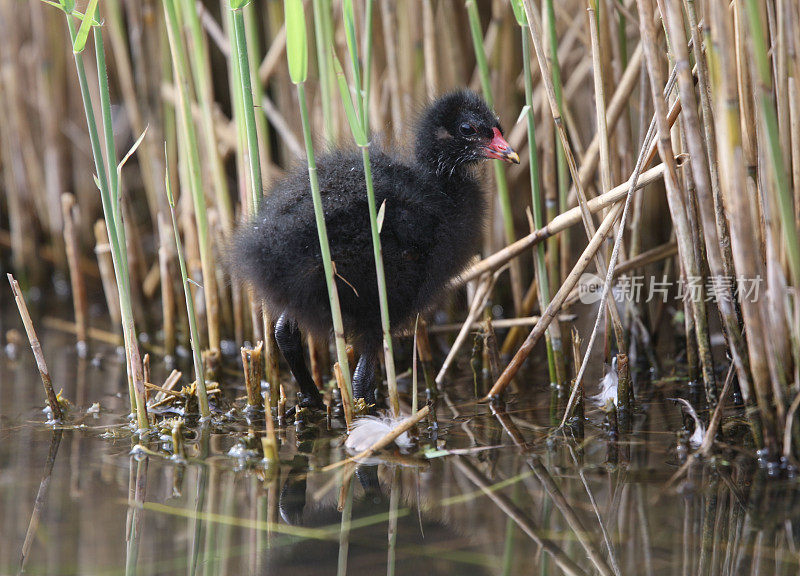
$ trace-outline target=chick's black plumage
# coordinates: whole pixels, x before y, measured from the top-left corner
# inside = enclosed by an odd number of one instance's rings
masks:
[[[431,309],[445,293],[448,282],[462,270],[479,248],[487,202],[473,165],[489,157],[518,162],[518,157],[503,139],[498,120],[483,100],[472,91],[459,91],[441,97],[424,111],[416,128],[414,159],[404,159],[385,152],[376,145],[370,145],[371,166],[377,207],[386,202],[381,239],[392,331],[407,329],[417,315]],[[265,197],[257,217],[237,230],[227,257],[234,275],[251,283],[275,319],[281,317],[276,329],[276,338],[303,392],[316,404],[318,400],[301,356],[298,326],[323,339],[331,333],[332,321],[308,175],[305,167],[297,167]],[[356,395],[372,399],[372,379],[382,338],[378,293],[362,155],[359,150],[335,150],[317,157],[317,168],[331,255],[337,274],[337,287],[346,335],[362,355],[354,377],[365,381],[355,383]]]

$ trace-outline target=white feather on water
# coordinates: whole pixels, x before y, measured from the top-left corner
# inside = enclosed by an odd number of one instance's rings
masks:
[[[618,398],[618,393],[619,377],[617,369],[617,360],[614,356],[611,366],[600,381],[600,391],[591,397],[592,402],[601,407],[605,407],[608,401],[612,400],[614,405],[617,406]]]
[[[375,443],[403,422],[405,418],[394,418],[388,414],[384,413],[376,416],[371,415],[360,417],[354,420],[352,428],[345,443],[346,450],[354,455],[369,449]],[[403,451],[408,449],[413,445],[409,433],[405,432],[393,441]]]
[[[686,400],[682,398],[671,398],[671,400],[681,403],[695,422],[695,428],[693,433],[689,439],[689,443],[693,448],[697,448],[702,444],[705,437],[706,431],[705,425],[703,423],[699,418],[693,406]]]

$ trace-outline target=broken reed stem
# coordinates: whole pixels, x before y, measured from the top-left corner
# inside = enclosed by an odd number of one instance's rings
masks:
[[[577,392],[577,399],[575,405],[575,421],[574,428],[576,432],[576,436],[581,439],[584,437],[584,401],[585,395],[582,386]],[[579,374],[582,359],[581,354],[581,338],[577,329],[573,326],[571,334],[572,352],[574,375]],[[573,379],[570,395],[575,394],[574,390],[577,384],[576,379]],[[569,411],[567,407],[565,414]]]
[[[539,340],[544,334],[551,321],[556,315],[572,289],[577,283],[581,275],[588,266],[607,236],[613,230],[613,225],[623,208],[623,204],[618,204],[610,210],[569,274],[549,305],[542,314],[541,320],[533,329],[487,395],[486,400],[498,398],[519,370]]]
[[[259,341],[257,345],[253,348],[241,347],[241,356],[244,369],[244,374],[247,397],[247,407],[251,409],[260,409],[264,407],[261,391],[262,370],[263,364],[262,359],[263,341]],[[277,385],[275,391],[277,396]],[[271,384],[270,388],[274,388]]]
[[[430,406],[426,405],[415,414],[405,419],[389,432],[373,444],[367,449],[356,455],[322,468],[322,472],[327,472],[338,468],[348,463],[371,457],[376,452],[388,446],[401,435],[409,430],[413,427],[428,415],[430,411]]]
[[[84,282],[80,267],[80,249],[77,232],[75,225],[75,216],[77,209],[75,198],[72,194],[64,193],[61,197],[63,228],[63,233],[69,269],[79,353],[84,356],[88,342],[88,301]]]
[[[280,380],[279,351],[275,337],[275,324],[270,315],[266,310],[266,304],[263,300],[261,308],[262,312],[263,328],[265,341],[264,348],[264,367],[265,371],[264,376],[269,385],[269,396],[267,400],[270,408],[276,408],[278,400],[278,387]]]
[[[174,418],[171,432],[173,447],[173,454],[172,459],[181,462],[185,462],[186,458],[185,445],[183,434],[184,421],[183,418]]]
[[[10,272],[7,276],[31,347],[39,371],[46,396],[54,421],[62,421],[63,414],[53,387],[49,372],[44,357],[43,352],[34,327],[25,301],[17,281]]]
[[[152,385],[152,378],[150,362],[150,354],[146,353],[142,360],[142,367],[143,381],[146,387],[148,384]],[[146,399],[149,399],[149,392],[146,392]]]
[[[279,457],[279,443],[277,439],[273,415],[271,410],[266,410],[265,415],[266,431],[265,435],[262,439],[262,448],[264,456],[264,460],[269,464],[274,463],[278,463]]]

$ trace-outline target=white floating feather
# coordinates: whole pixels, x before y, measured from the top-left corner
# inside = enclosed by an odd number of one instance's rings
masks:
[[[404,418],[394,418],[388,414],[383,413],[376,416],[371,415],[360,417],[354,420],[352,428],[345,443],[346,449],[352,454],[357,454],[369,449],[375,443],[403,422]],[[401,450],[405,450],[413,446],[409,434],[405,432],[393,441]]]
[[[706,431],[705,425],[699,418],[693,406],[686,400],[682,398],[672,398],[670,399],[682,404],[695,422],[695,428],[693,433],[689,439],[689,443],[693,448],[697,448],[702,444],[705,437]]]
[[[618,393],[619,377],[617,369],[617,360],[614,356],[611,366],[600,381],[600,390],[597,394],[592,396],[591,400],[600,407],[606,406],[608,400],[612,400],[614,405],[617,406],[618,400]]]

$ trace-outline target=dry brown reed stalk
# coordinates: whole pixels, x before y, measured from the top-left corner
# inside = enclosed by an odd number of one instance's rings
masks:
[[[667,168],[664,175],[668,202],[679,247],[679,254],[683,264],[684,278],[705,278],[701,271],[701,264],[695,256],[695,244],[692,239],[692,232],[686,211],[686,196],[681,187],[671,142],[667,106],[662,96],[664,83],[661,71],[661,62],[656,41],[654,13],[649,0],[637,0],[645,57],[648,67],[650,87],[658,130],[658,147],[660,155]],[[696,328],[696,339],[699,350],[707,399],[710,405],[716,405],[717,392],[707,319],[705,296],[689,299]]]
[[[245,382],[247,394],[247,404],[248,408],[255,409],[263,408],[263,401],[261,393],[261,384],[263,363],[262,358],[263,342],[259,341],[255,348],[241,348],[241,354],[244,370]]]
[[[572,385],[576,386],[577,382],[576,379],[579,372],[582,359],[581,354],[581,339],[578,330],[573,326],[571,333],[572,354],[573,362],[573,370],[576,377],[572,381]],[[585,395],[582,386],[577,394],[577,400],[575,404],[575,409],[576,423],[575,427],[578,438],[582,439],[584,434],[584,401]],[[571,389],[570,393],[571,397],[574,393]]]
[[[58,421],[62,421],[63,415],[56,393],[53,388],[50,374],[45,361],[41,345],[39,341],[25,301],[17,281],[10,272],[7,276],[32,350],[40,375],[46,396],[52,415],[53,420]]]
[[[621,214],[623,207],[620,203],[610,210],[585,249],[578,259],[577,263],[552,299],[550,304],[542,313],[540,322],[538,322],[487,395],[487,399],[497,398],[511,381],[531,352],[536,344],[544,334],[550,322],[556,315],[572,289],[575,285],[592,260],[610,232],[617,218]]]
[[[496,335],[491,317],[487,314],[488,310],[484,309],[484,319],[480,325],[483,337],[483,347],[484,353],[488,358],[488,373],[493,382],[499,374],[500,358]]]
[[[75,318],[77,333],[78,347],[85,355],[85,349],[88,343],[88,302],[84,280],[81,272],[79,259],[80,249],[76,226],[76,207],[75,198],[72,194],[66,193],[61,196],[64,241],[69,268]]]
[[[733,272],[726,253],[729,248],[730,240],[727,236],[727,226],[719,221],[719,190],[715,188],[712,176],[716,177],[716,167],[712,175],[708,164],[709,153],[704,144],[714,145],[715,140],[710,128],[709,109],[704,109],[704,115],[707,119],[703,130],[700,125],[695,96],[694,82],[688,69],[690,65],[684,32],[684,24],[680,9],[672,3],[667,3],[667,13],[665,22],[671,38],[670,47],[675,58],[678,83],[682,105],[682,125],[689,149],[691,171],[695,185],[696,199],[702,221],[702,231],[711,277],[730,278]],[[740,377],[747,378],[742,359],[745,355],[744,344],[739,326],[739,320],[733,305],[733,292],[732,287],[716,297],[735,364],[741,368]],[[706,396],[710,406],[715,406],[718,399],[715,388],[706,381]],[[705,66],[698,66],[698,79],[704,78]],[[705,81],[700,82],[702,95]],[[700,53],[695,47],[695,57]]]
[[[115,346],[119,346],[123,345],[123,339],[121,334],[90,326],[87,332],[88,339]],[[73,322],[50,316],[47,316],[42,319],[42,325],[46,328],[68,333],[77,336],[77,328],[74,322]]]
[[[472,266],[455,281],[460,284],[467,281],[473,280],[485,273],[496,269],[502,266],[511,259],[529,251],[531,247],[544,240],[566,230],[581,221],[581,209],[576,207],[551,219],[545,227],[532,233]],[[589,212],[594,213],[611,206],[624,199],[630,187],[630,183],[623,183],[604,194],[588,201],[587,206]],[[664,177],[664,165],[661,164],[641,174],[636,183],[637,190]]]
[[[348,431],[352,428],[352,424],[354,416],[352,412],[353,400],[350,395],[350,390],[346,383],[338,362],[334,363],[334,374],[338,388],[341,394],[342,404],[346,425]]]
[[[176,335],[176,309],[175,296],[173,290],[173,283],[172,272],[174,268],[175,248],[174,241],[171,241],[171,230],[165,213],[160,213],[158,217],[158,235],[159,239],[158,260],[160,280],[163,336],[165,354],[172,357],[175,353]]]
[[[263,332],[266,336],[264,350],[264,369],[265,379],[270,383],[268,403],[272,409],[277,405],[278,398],[274,388],[271,384],[280,382],[279,352],[274,335],[274,322],[267,312],[264,304],[262,301],[262,322]]]
[[[152,383],[152,379],[150,361],[150,354],[146,353],[142,359],[143,377],[143,381],[146,383]]]
[[[529,23],[528,28],[540,68],[549,106],[569,170],[575,184],[576,188],[581,217],[586,232],[587,238],[592,239],[595,235],[596,229],[590,212],[587,206],[587,199],[583,185],[580,179],[574,153],[565,128],[552,77],[544,73],[548,68],[542,44],[542,27],[537,14],[531,9],[530,0],[522,0]],[[626,349],[624,329],[616,304],[613,299],[607,303],[614,328],[618,346],[622,349]],[[605,260],[602,254],[598,252],[594,256],[597,262],[598,270],[604,277],[607,273]]]
[[[492,321],[492,327],[496,329],[516,328],[530,326],[535,324],[539,321],[539,316],[529,316],[529,317],[501,319]],[[458,331],[463,328],[463,323],[449,323],[447,324],[438,324],[430,326],[427,331],[431,334],[440,334]],[[473,322],[470,327],[471,330],[477,330],[482,327],[483,321],[479,322]],[[573,317],[571,316],[562,316],[561,320]]]
[[[116,326],[121,320],[121,314],[111,252],[111,246],[109,242],[106,227],[102,219],[96,221],[94,226],[95,244],[95,253],[96,255],[107,306],[112,321]]]
[[[483,277],[479,282],[474,294],[468,315],[462,326],[445,359],[442,363],[440,370],[435,379],[436,384],[441,387],[447,372],[464,342],[466,341],[472,326],[483,310],[497,277],[496,273],[495,275]]]
[[[732,54],[729,47],[735,45],[732,21],[722,8],[712,3],[710,7],[710,24],[714,74],[712,82],[720,174],[730,228],[733,256],[737,277],[753,279],[762,278],[763,264],[760,253],[759,224],[753,220],[758,214],[751,205],[751,195],[747,188],[745,138],[741,128],[742,112],[737,83],[732,80],[738,77],[736,64],[738,51]],[[747,338],[748,355],[746,359],[749,363],[751,379],[738,379],[753,422],[753,407],[757,405],[759,422],[754,422],[753,431],[756,440],[774,454],[777,448],[777,431],[770,408],[771,400],[768,361],[764,341],[770,337],[764,331],[762,303],[740,299]],[[737,365],[737,375],[743,371]]]

